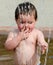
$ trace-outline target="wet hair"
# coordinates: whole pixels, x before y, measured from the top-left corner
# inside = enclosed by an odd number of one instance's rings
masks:
[[[15,10],[15,19],[17,20],[19,16],[19,14],[24,14],[29,13],[32,12],[30,13],[34,12],[34,17],[36,21],[37,19],[37,11],[35,7],[32,3],[28,2],[23,2],[25,3],[20,3]]]

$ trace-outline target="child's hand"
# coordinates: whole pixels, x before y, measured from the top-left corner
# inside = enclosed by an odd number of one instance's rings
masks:
[[[41,53],[44,54],[45,52],[45,50],[42,50]]]
[[[27,30],[22,30],[20,33],[20,37],[23,39],[21,40],[26,39],[27,39],[29,35],[28,28]]]
[[[41,49],[42,54],[44,54],[46,50],[46,46],[42,46]]]

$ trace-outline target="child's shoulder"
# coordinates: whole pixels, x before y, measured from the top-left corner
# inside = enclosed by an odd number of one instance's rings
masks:
[[[18,31],[17,27],[16,29],[14,29],[10,30],[14,33],[17,33]]]
[[[34,35],[36,35],[39,39],[43,39],[44,37],[44,35],[42,31],[38,29],[35,29],[35,31]]]
[[[12,36],[16,36],[18,33],[18,29],[13,29],[15,30],[11,30],[8,35]]]
[[[40,29],[36,28],[35,31],[35,33],[39,34],[43,34],[43,33]]]

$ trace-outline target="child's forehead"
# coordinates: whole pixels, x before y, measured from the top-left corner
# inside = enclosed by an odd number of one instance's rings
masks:
[[[27,19],[34,18],[34,15],[33,14],[29,15],[31,14],[20,14],[19,17],[21,19]]]
[[[35,19],[33,15],[29,15],[28,13],[28,15],[20,14],[19,16],[19,20],[26,21],[35,21]]]
[[[20,16],[18,17],[23,17],[24,16],[28,17],[28,16],[32,17],[33,16],[34,17],[35,12],[33,11],[28,11],[30,12],[26,12],[18,15]]]

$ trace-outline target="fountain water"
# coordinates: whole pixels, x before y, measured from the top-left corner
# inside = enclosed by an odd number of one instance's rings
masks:
[[[48,54],[49,46],[51,35],[51,29],[49,29],[48,33],[49,31],[48,36],[48,47],[46,51],[46,53],[44,65],[48,64],[47,63]]]

